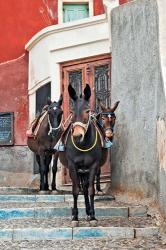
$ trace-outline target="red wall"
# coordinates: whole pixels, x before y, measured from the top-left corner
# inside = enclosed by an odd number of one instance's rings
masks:
[[[94,15],[99,15],[104,13],[105,11],[104,10],[103,1],[101,0],[95,0],[93,1],[94,5]]]
[[[0,43],[0,62],[10,60],[18,57],[24,53],[24,46],[33,35],[44,27],[57,23],[57,0],[8,0],[0,0],[0,38],[1,36]],[[47,1],[48,5],[45,4]]]
[[[28,95],[27,91],[28,75],[28,55],[24,55],[24,56],[16,60],[6,63],[0,65],[0,112],[14,112],[14,137],[15,145],[26,145],[26,139],[25,134],[27,126],[28,108]]]
[[[120,5],[131,1],[133,0],[119,0],[119,3]]]
[[[58,0],[0,0],[0,76],[0,112],[10,111],[14,111],[14,129],[15,145],[26,145],[26,139],[25,132],[27,128],[28,118],[28,56],[26,53],[24,48],[26,44],[32,36],[45,27],[58,23],[57,4]],[[104,14],[104,8],[102,0],[94,0],[94,15]],[[121,4],[128,0],[120,0]]]

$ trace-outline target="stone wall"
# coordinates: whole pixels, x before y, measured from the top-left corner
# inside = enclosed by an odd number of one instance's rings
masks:
[[[166,212],[166,191],[165,150],[165,139],[166,132],[164,118],[166,117],[164,85],[163,80],[160,60],[159,33],[159,25],[158,6],[156,0],[138,0],[116,8],[112,11],[111,16],[112,48],[112,95],[114,100],[120,100],[120,104],[117,113],[117,117],[114,146],[112,150],[112,184],[114,188],[131,192],[148,197],[159,198],[162,210]]]
[[[1,158],[0,167],[0,185],[1,187],[5,186],[14,187],[34,187],[34,181],[36,177],[33,173],[33,153],[29,150],[27,146],[15,146],[13,147],[1,147],[0,150],[0,160]],[[38,182],[36,186],[37,188],[38,186]]]

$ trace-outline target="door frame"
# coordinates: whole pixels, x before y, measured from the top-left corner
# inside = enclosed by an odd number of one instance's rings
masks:
[[[83,87],[88,83],[90,84],[92,91],[91,90],[92,96],[90,104],[92,108],[93,107],[94,107],[95,98],[95,94],[94,87],[95,81],[94,76],[95,78],[94,72],[92,73],[91,71],[91,76],[88,72],[92,70],[92,67],[94,70],[94,66],[98,66],[103,65],[106,63],[110,65],[110,93],[110,97],[111,95],[111,55],[109,54],[102,54],[104,55],[90,57],[82,59],[74,60],[66,62],[60,64],[60,87],[61,91],[64,95],[64,100],[63,105],[64,115],[65,121],[69,115],[69,109],[67,109],[69,102],[69,96],[67,90],[67,86],[64,85],[67,83],[67,72],[82,69],[83,71],[82,81],[83,83]],[[64,184],[68,183],[68,179],[69,177],[67,171],[67,169],[63,167],[62,170],[62,184]],[[107,172],[109,161],[107,161],[107,163],[102,167],[103,171],[107,171],[105,175],[103,175],[104,182],[108,182],[108,175],[110,178],[110,171]],[[85,67],[89,65],[89,68]]]

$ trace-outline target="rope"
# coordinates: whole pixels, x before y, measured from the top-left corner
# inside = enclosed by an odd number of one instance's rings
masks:
[[[72,142],[74,147],[78,150],[82,152],[87,152],[91,150],[96,146],[97,142],[97,139],[98,135],[97,137],[98,134],[96,129],[95,139],[94,143],[91,147],[87,149],[83,149],[79,147],[75,144],[73,136],[71,134],[71,140]]]

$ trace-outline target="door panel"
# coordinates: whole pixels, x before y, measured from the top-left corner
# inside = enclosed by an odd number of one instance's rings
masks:
[[[62,89],[64,93],[64,99],[65,101],[63,106],[64,112],[64,117],[66,121],[69,115],[69,110],[70,104],[68,92],[68,84],[70,83],[76,90],[77,94],[81,94],[87,82],[90,84],[92,94],[90,104],[92,110],[98,111],[99,107],[98,106],[98,98],[100,98],[105,105],[110,105],[110,91],[111,87],[110,80],[110,74],[111,60],[110,56],[104,56],[102,57],[98,57],[66,63],[61,65],[62,78],[61,79]],[[108,160],[106,164],[102,168],[102,173],[101,177],[104,181],[110,180],[110,161]],[[64,184],[69,184],[70,180],[68,172],[64,167],[63,171],[63,175],[62,179]]]
[[[98,110],[98,97],[102,102],[102,103],[109,107],[110,103],[110,92],[109,79],[110,81],[109,73],[110,69],[108,64],[104,64],[106,65],[95,66],[94,68],[95,86],[95,109]]]

